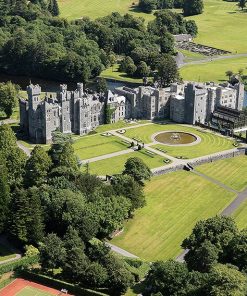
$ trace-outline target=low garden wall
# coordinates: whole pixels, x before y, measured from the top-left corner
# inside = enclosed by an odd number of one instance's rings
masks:
[[[243,155],[246,155],[246,149],[244,148],[236,150],[235,151],[223,152],[216,155],[212,155],[207,157],[201,158],[197,160],[196,159],[190,162],[188,162],[189,165],[194,166],[198,166],[206,163],[210,163],[219,160],[224,159],[231,158]]]

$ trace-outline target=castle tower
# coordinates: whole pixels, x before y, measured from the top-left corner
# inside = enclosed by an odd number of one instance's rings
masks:
[[[237,92],[236,99],[236,106],[235,108],[240,111],[243,109],[244,93],[244,84],[240,82],[238,83],[233,87],[235,88]]]
[[[41,87],[39,85],[35,85],[31,84],[27,87],[28,101],[29,109],[32,110],[36,110],[38,105],[40,102]]]
[[[77,90],[79,94],[79,97],[82,97],[84,93],[83,88],[83,83],[77,83]]]

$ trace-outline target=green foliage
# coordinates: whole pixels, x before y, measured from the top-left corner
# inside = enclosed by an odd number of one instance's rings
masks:
[[[132,205],[131,208],[132,213],[134,210],[144,206],[146,204],[143,190],[142,186],[141,186],[136,182],[132,176],[126,175],[117,175],[113,177],[111,181],[113,188],[117,196],[122,195],[130,199]]]
[[[157,1],[155,0],[140,0],[139,3],[139,7],[141,10],[142,11],[147,13],[151,13],[155,8],[156,10],[157,5]]]
[[[26,171],[25,180],[26,185],[29,186],[40,185],[47,182],[47,178],[48,172],[51,167],[52,163],[51,159],[48,155],[46,151],[40,146],[35,146],[31,153],[31,157],[27,160],[25,170]]]
[[[24,152],[17,146],[16,142],[16,138],[14,133],[9,125],[0,125],[0,149],[1,155],[4,159],[6,161],[6,165],[8,172],[8,181],[10,185],[16,185],[21,182],[24,169],[25,162],[27,157],[26,156]]]
[[[20,259],[8,263],[2,264],[0,266],[0,275],[1,275],[8,272],[13,271],[21,267],[22,268],[27,267],[34,264],[38,263],[39,259],[39,256],[35,256],[29,257],[25,256]]]
[[[8,83],[0,83],[0,110],[4,112],[6,115],[8,119],[13,113],[14,108],[17,106],[17,99],[18,91],[18,87],[10,82],[6,82]]]
[[[152,174],[150,170],[146,164],[139,158],[138,157],[134,157],[128,159],[125,164],[125,168],[123,172],[123,174],[125,174],[133,177],[135,181],[139,183],[141,185],[143,185],[145,180],[150,180]]]
[[[244,296],[246,295],[247,287],[247,279],[246,275],[243,274],[234,268],[229,267],[225,265],[220,265],[214,266],[210,275],[210,280],[208,285],[208,289],[209,295],[216,296]]]
[[[9,214],[10,192],[10,189],[8,183],[8,174],[6,166],[4,159],[0,157],[0,234],[4,229],[5,231],[6,224]]]
[[[115,111],[115,108],[111,108],[108,104],[105,104],[105,124],[109,124],[111,123],[112,115]]]
[[[141,61],[137,66],[136,73],[135,71],[135,76],[143,78],[144,77],[145,77],[149,76],[150,72],[149,68],[146,63],[147,62]]]
[[[39,250],[35,247],[32,245],[27,245],[24,247],[25,251],[25,256],[28,257],[38,256],[39,254]]]
[[[52,269],[59,268],[64,261],[65,260],[66,252],[65,248],[64,248],[62,240],[56,235],[56,234],[53,233],[49,234],[44,238],[43,242],[40,246],[39,251],[40,249],[40,260],[42,267],[46,270]]]
[[[101,93],[105,93],[106,92],[108,88],[107,87],[107,83],[105,79],[103,78],[99,78],[98,77],[97,82],[96,88],[97,92]]]
[[[43,213],[39,197],[37,193],[37,188],[31,188],[27,190],[21,189],[17,189],[13,192],[12,196],[11,205],[11,212],[15,214],[10,216],[9,227],[10,234],[19,242],[26,244],[36,244],[42,240],[44,235],[43,231],[44,227],[43,222]]]
[[[197,270],[201,272],[206,272],[210,271],[211,267],[217,263],[218,261],[219,253],[219,249],[209,241],[205,240],[206,241],[202,243],[200,247],[195,249],[196,250],[190,250],[188,254],[187,253],[185,258],[187,265],[190,270]]]
[[[201,14],[203,11],[204,6],[203,1],[204,0],[184,0],[183,6],[183,10],[184,16],[188,16]]]
[[[48,11],[52,14],[50,15],[57,16],[59,15],[59,9],[58,5],[57,0],[49,0],[48,5]]]
[[[172,296],[179,295],[186,295],[185,291],[188,284],[189,276],[188,278],[189,273],[187,268],[185,264],[181,263],[171,260],[165,262],[156,262],[152,265],[149,273],[146,280],[146,284],[150,289],[149,296],[153,293],[161,293],[161,295],[168,295]]]
[[[156,78],[161,86],[167,86],[176,81],[179,80],[179,75],[177,66],[175,60],[169,55],[164,55],[160,60],[157,66],[157,76]]]

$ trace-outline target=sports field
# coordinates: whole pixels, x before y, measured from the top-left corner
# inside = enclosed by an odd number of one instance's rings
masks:
[[[235,212],[233,215],[233,217],[234,217],[236,221],[238,226],[240,229],[247,228],[247,200],[245,200]]]
[[[112,243],[146,260],[156,260],[172,258],[176,257],[181,251],[180,245],[184,238],[189,235],[196,221],[210,217],[220,213],[234,198],[235,194],[228,191],[192,173],[183,171],[152,178],[152,180],[146,184],[145,191],[147,205],[143,208],[138,210],[133,218],[126,223],[123,234],[113,239]]]
[[[114,136],[103,136],[99,134],[94,135],[81,137],[73,143],[73,147],[78,158],[82,160],[111,153],[123,150],[128,148],[129,145],[119,138]]]
[[[56,290],[40,284],[19,278],[17,278],[5,287],[4,288],[0,290],[0,296],[42,296],[61,295],[59,296],[66,295],[62,293],[58,290]],[[67,295],[69,295],[69,294],[65,294]]]
[[[206,155],[233,148],[233,142],[223,137],[213,134],[208,131],[201,131],[195,128],[177,124],[155,124],[126,130],[126,132],[124,135],[130,138],[136,138],[140,140],[145,143],[150,143],[152,135],[157,132],[168,131],[179,131],[190,132],[200,137],[202,142],[192,146],[177,147],[173,146],[173,147],[160,144],[151,147],[161,148],[167,152],[167,154],[175,157],[178,156],[182,156],[188,158],[193,158]]]
[[[137,157],[143,160],[147,166],[151,169],[152,168],[160,167],[165,165],[164,158],[156,154],[157,155],[151,155],[147,153],[145,149],[144,149],[139,152],[140,151],[137,151],[122,155],[113,157],[108,159],[98,161],[90,163],[89,165],[89,169],[90,173],[99,175],[114,174],[120,173],[123,171],[125,162],[130,158],[133,157]]]
[[[247,188],[247,156],[243,155],[238,157],[227,159],[217,161],[213,163],[203,165],[196,167],[196,170],[205,174],[238,191],[241,191]],[[247,211],[246,214],[247,217]]]

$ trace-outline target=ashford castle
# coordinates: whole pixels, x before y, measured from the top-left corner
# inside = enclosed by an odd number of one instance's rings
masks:
[[[136,88],[122,87],[116,88],[113,92],[109,90],[104,94],[100,94],[89,91],[84,91],[82,82],[77,84],[77,89],[73,91],[68,91],[66,85],[60,85],[59,91],[55,94],[41,98],[41,86],[30,84],[27,88],[28,100],[20,99],[20,126],[22,131],[26,133],[31,141],[37,143],[51,143],[53,131],[58,130],[64,133],[72,133],[80,135],[84,135],[93,130],[98,126],[105,123],[113,123],[125,119],[146,119],[150,120],[159,119],[169,119],[178,123],[215,125],[228,130],[247,125],[246,117],[242,111],[244,96],[244,85],[239,82],[233,86],[227,83],[222,84],[189,82],[181,84],[175,83],[166,88],[160,88],[148,86],[140,86]]]

